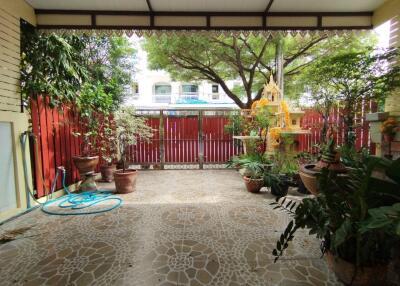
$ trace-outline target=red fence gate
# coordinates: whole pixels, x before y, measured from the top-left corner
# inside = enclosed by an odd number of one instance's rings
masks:
[[[165,164],[171,165],[178,164],[198,164],[201,169],[204,164],[222,164],[227,162],[232,155],[240,154],[241,150],[240,145],[233,141],[232,136],[224,132],[224,127],[227,123],[230,110],[163,110],[159,111],[149,110],[137,110],[137,113],[147,117],[148,123],[154,130],[153,137],[149,142],[141,142],[135,146],[131,146],[129,150],[129,160],[135,164],[149,165],[152,164],[163,168]]]
[[[202,168],[204,164],[225,164],[231,156],[240,154],[242,150],[240,142],[234,141],[231,135],[224,133],[224,127],[228,121],[228,117],[232,110],[193,110],[137,110],[138,114],[147,117],[147,122],[154,130],[154,137],[148,142],[139,142],[137,146],[130,146],[129,151],[129,160],[135,164],[152,165],[162,167],[166,164],[170,165],[195,164]],[[82,143],[79,138],[72,136],[72,132],[82,131],[79,113],[73,107],[65,106],[58,109],[52,109],[48,107],[48,97],[39,97],[31,102],[31,110],[32,130],[37,139],[38,152],[32,151],[32,162],[34,178],[34,184],[38,197],[42,197],[45,192],[44,188],[49,189],[57,167],[61,165],[67,167],[67,186],[79,180],[78,172],[72,163],[72,157],[79,154],[79,147]],[[301,122],[301,128],[311,130],[311,135],[301,135],[299,139],[299,151],[313,151],[313,145],[320,143],[321,129],[323,120],[320,114],[312,110],[307,110]],[[368,147],[373,155],[375,151],[375,144],[370,142],[368,123],[365,119],[366,114],[377,110],[376,104],[367,102],[359,108],[355,118],[356,148]],[[343,111],[336,109],[329,117],[328,122],[335,127],[335,138],[338,145],[343,144],[344,132]],[[57,188],[61,188],[61,180],[57,180]]]

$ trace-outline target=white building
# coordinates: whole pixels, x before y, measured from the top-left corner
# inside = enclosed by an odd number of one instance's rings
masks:
[[[160,70],[156,71],[148,69],[147,54],[141,47],[140,39],[134,37],[134,44],[137,50],[137,60],[135,76],[133,85],[126,100],[126,105],[135,105],[136,108],[173,108],[178,107],[182,108],[187,107],[237,108],[237,105],[226,94],[218,84],[206,81],[196,82],[184,82],[172,81],[170,75],[165,71]],[[228,88],[232,88],[236,84],[240,82],[233,81],[227,81]]]

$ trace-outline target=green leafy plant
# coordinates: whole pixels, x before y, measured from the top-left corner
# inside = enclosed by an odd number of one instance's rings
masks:
[[[231,158],[226,167],[233,167],[242,169],[242,175],[249,177],[253,179],[258,179],[263,178],[264,173],[266,168],[270,163],[267,157],[257,153],[252,154],[246,154],[239,156],[235,156]]]
[[[297,230],[303,228],[309,230],[310,235],[314,235],[323,240],[323,253],[328,250],[334,255],[354,264],[358,267],[375,265],[388,262],[391,251],[400,241],[399,232],[400,175],[400,159],[394,161],[373,157],[366,157],[361,164],[351,170],[349,174],[345,176],[323,169],[318,179],[320,194],[314,198],[303,199],[300,203],[284,199],[278,200],[272,204],[275,209],[280,209],[290,214],[293,219],[282,234],[273,252],[276,260],[283,255],[284,251],[293,239]],[[382,175],[376,175],[378,171]]]
[[[100,155],[104,162],[106,162],[109,166],[113,164],[118,158],[118,147],[115,121],[112,114],[111,116],[105,116],[102,121],[104,127],[98,131],[97,138],[97,143],[99,147]]]
[[[229,115],[229,119],[227,124],[224,127],[225,134],[226,133],[232,135],[241,135],[242,133],[245,129],[245,121],[244,117],[239,113],[241,112],[231,112]]]
[[[74,102],[82,84],[88,79],[87,60],[85,56],[85,44],[81,41],[79,37],[71,35],[43,34],[39,33],[35,28],[26,22],[22,22],[21,29],[21,92],[26,102],[31,97],[35,98],[39,96],[45,95],[49,96],[49,105],[52,107],[60,106],[61,104]]]
[[[145,118],[136,114],[134,107],[121,107],[115,114],[116,130],[116,134],[118,142],[119,158],[121,160],[123,168],[124,173],[127,160],[127,153],[128,147],[132,145],[136,145],[140,140],[144,141],[148,141],[153,135],[153,129],[147,125]]]
[[[330,104],[324,107],[330,110],[334,103],[338,104],[343,110],[342,114],[346,129],[344,136],[345,144],[349,146],[354,145],[355,137],[354,126],[354,118],[356,117],[357,107],[361,105],[365,101],[373,99],[382,103],[386,96],[400,85],[400,68],[396,65],[389,64],[395,62],[399,55],[399,49],[384,49],[380,50],[376,49],[372,46],[365,46],[363,49],[354,51],[346,49],[344,52],[337,53],[333,56],[323,57],[312,64],[312,71],[317,77],[317,85],[328,91],[329,95],[322,100],[329,100]]]

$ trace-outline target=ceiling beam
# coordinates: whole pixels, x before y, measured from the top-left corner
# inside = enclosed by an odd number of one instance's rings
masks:
[[[269,0],[269,1],[265,10],[264,13],[268,13],[274,1],[275,0]]]
[[[36,25],[38,29],[48,30],[61,29],[84,30],[96,29],[103,30],[165,30],[169,31],[170,30],[177,31],[182,30],[186,31],[191,30],[195,31],[214,30],[241,31],[262,31],[266,30],[275,31],[284,31],[288,30],[305,31],[314,31],[321,30],[321,28],[316,26],[314,27],[280,26],[274,26],[265,28],[261,26],[218,26],[214,27],[200,26],[141,26],[133,26],[129,25],[125,26],[113,26],[103,25],[99,26],[83,25],[40,25]],[[361,30],[372,29],[372,26],[330,26],[326,27],[323,27],[323,30]]]
[[[165,11],[132,11],[98,10],[63,10],[41,9],[35,9],[35,15],[42,15],[48,14],[59,15],[112,15],[131,16],[135,15],[140,16],[148,16],[152,15],[157,16],[227,16],[241,17],[258,16],[272,16],[291,17],[314,16],[316,17],[321,16],[345,17],[354,16],[373,16],[373,11],[349,12],[266,12],[268,13],[262,12],[195,12]]]
[[[154,12],[154,11],[151,4],[150,0],[146,0],[147,5],[150,12]]]
[[[88,10],[43,10],[37,9],[35,11],[38,21],[37,27],[43,29],[115,29],[172,30],[336,30],[359,29],[371,29],[372,25],[369,20],[372,18],[373,12],[268,12],[197,12],[141,11],[120,11]],[[69,17],[63,17],[59,22],[58,17],[46,17],[46,15],[59,16],[57,15],[70,16],[80,16],[76,18],[80,23],[69,20],[65,21]],[[252,21],[252,26],[244,25],[238,26],[241,17],[247,21]],[[184,24],[192,17],[196,17],[197,25]],[[293,18],[292,25],[287,24],[285,18]],[[164,18],[162,24],[156,19],[161,16]],[[118,16],[129,16],[128,19],[124,18],[118,19]],[[168,18],[171,20],[168,26]],[[115,21],[114,27],[111,21]],[[348,22],[353,18],[356,20]],[[133,23],[137,23],[136,27]]]

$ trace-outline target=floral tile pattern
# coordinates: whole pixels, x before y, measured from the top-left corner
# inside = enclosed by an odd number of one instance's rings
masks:
[[[214,285],[218,286],[273,285],[341,285],[327,267],[325,260],[320,259],[319,241],[300,231],[284,257],[275,264],[272,252],[276,241],[289,219],[285,214],[275,210],[268,204],[275,199],[266,189],[260,194],[251,194],[246,191],[239,174],[232,170],[167,170],[140,172],[136,192],[121,196],[125,203],[119,208],[103,214],[80,216],[56,216],[46,215],[38,209],[0,226],[0,234],[23,227],[29,228],[11,241],[0,245],[0,269],[1,285],[127,285],[150,286],[184,285],[195,286]],[[112,189],[114,184],[99,184],[104,189]],[[293,198],[301,199],[304,195],[291,192]]]

